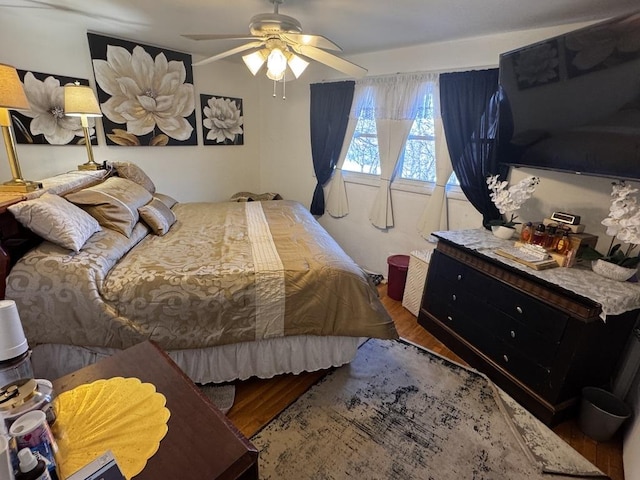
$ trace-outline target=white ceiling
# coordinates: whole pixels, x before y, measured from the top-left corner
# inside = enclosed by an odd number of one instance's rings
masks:
[[[640,9],[639,0],[284,0],[279,13],[295,17],[302,23],[304,33],[324,35],[342,47],[345,55],[363,53],[417,44],[429,43],[496,33],[603,19]],[[83,26],[86,30],[196,54],[209,56],[240,45],[243,41],[194,41],[180,37],[184,33],[249,34],[248,25],[251,16],[260,13],[272,13],[273,7],[269,0],[0,0],[0,15],[10,15],[18,21],[25,16],[42,20],[58,20]]]

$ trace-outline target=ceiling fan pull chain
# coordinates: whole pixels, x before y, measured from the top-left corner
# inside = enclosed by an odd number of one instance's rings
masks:
[[[273,83],[273,96],[275,99],[276,95],[276,80],[274,80]]]
[[[286,100],[286,70],[283,76],[283,100]]]

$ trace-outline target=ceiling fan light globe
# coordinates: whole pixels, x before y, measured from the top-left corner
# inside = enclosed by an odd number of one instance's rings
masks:
[[[278,74],[277,75],[272,72],[269,70],[267,70],[266,76],[271,80],[278,81],[282,80],[284,77],[285,72],[283,71],[282,73]]]
[[[310,63],[306,61],[300,57],[294,54],[291,54],[288,60],[288,65],[291,70],[296,78],[297,80],[300,76],[305,70]]]
[[[265,59],[261,52],[258,51],[251,54],[245,55],[242,58],[245,64],[254,76],[259,72],[265,62]]]
[[[269,55],[267,61],[268,73],[275,77],[279,77],[280,80],[286,69],[287,64],[287,60],[285,56],[282,51],[278,48],[274,48]]]

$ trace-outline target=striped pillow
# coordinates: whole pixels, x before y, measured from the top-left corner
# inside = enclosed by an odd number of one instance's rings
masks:
[[[99,185],[93,186],[74,193],[68,194],[65,198],[80,207],[96,219],[102,227],[117,231],[129,237],[139,218],[138,208],[150,202],[152,198],[151,193],[143,187],[129,180],[117,177],[111,177]]]
[[[160,236],[165,235],[176,221],[175,215],[171,209],[167,207],[167,205],[157,198],[153,198],[151,202],[144,206],[138,209],[141,218],[152,230],[155,234]]]

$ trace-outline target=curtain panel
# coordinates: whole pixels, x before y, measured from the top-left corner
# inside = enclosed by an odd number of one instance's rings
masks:
[[[494,153],[498,121],[498,102],[499,98],[498,69],[440,74],[440,98],[442,119],[448,148],[452,164],[462,190],[469,201],[483,216],[483,224],[488,228],[489,221],[500,218],[500,214],[490,198],[485,178],[492,174],[505,172],[497,172]]]
[[[370,220],[373,225],[381,229],[386,229],[394,225],[390,186],[396,174],[397,164],[419,108],[418,99],[426,95],[437,79],[437,74],[425,73],[421,74],[401,74],[390,76],[366,78],[358,81],[371,86],[375,96],[375,113],[381,173],[380,184],[370,215]]]
[[[317,182],[314,192],[310,210],[313,215],[323,215],[325,211],[325,202],[323,186],[328,182],[337,163],[344,140],[350,111],[353,100],[355,81],[344,81],[311,85],[310,102],[310,128],[312,159]]]
[[[346,132],[335,171],[330,181],[329,188],[327,194],[327,202],[326,209],[329,214],[337,219],[346,216],[349,212],[348,201],[344,179],[342,174],[342,170],[358,121],[365,107],[373,103],[371,99],[373,92],[371,85],[365,85],[361,82],[356,81],[354,92],[353,102],[349,116]]]

